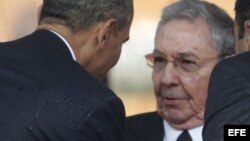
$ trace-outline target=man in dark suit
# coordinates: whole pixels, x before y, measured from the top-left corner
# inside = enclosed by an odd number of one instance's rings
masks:
[[[100,81],[106,74],[110,68],[114,66],[119,58],[122,44],[128,40],[129,36],[129,31],[133,16],[133,4],[132,0],[110,0],[106,1],[100,0],[44,0],[37,30],[32,34],[17,40],[3,43],[0,44],[0,138],[1,141],[120,141],[122,138],[122,133],[124,125],[125,113],[122,101],[108,88]]]
[[[153,81],[157,105],[157,112],[146,113],[128,117],[126,121],[126,126],[124,134],[124,141],[202,141],[202,129],[204,121],[204,110],[207,93],[208,82],[212,69],[218,61],[226,56],[234,53],[233,21],[227,13],[215,5],[204,1],[192,0],[182,0],[174,3],[164,8],[160,22],[159,22],[155,38],[155,47],[154,52],[146,56],[147,60],[153,68]]]
[[[228,132],[224,132],[224,125],[250,125],[250,104],[249,106],[250,98],[250,87],[249,83],[250,77],[250,62],[249,64],[250,56],[250,52],[248,51],[250,47],[250,0],[237,0],[235,4],[235,31],[234,29],[236,44],[236,48],[237,52],[241,54],[226,59],[218,64],[214,69],[211,76],[211,80],[209,83],[209,92],[206,106],[205,117],[205,124],[203,132],[204,141],[224,141],[224,135],[228,136]],[[248,139],[249,141],[249,132],[247,132]]]

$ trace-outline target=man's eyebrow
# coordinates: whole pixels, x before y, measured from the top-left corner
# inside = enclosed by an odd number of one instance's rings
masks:
[[[182,52],[181,53],[177,53],[177,56],[180,57],[185,58],[189,57],[193,57],[199,59],[199,57],[195,54],[190,52],[186,53]],[[162,55],[164,54],[159,51],[160,50],[155,49],[154,48],[153,53],[161,55]]]
[[[199,58],[196,54],[192,53],[179,53],[176,55],[183,58],[192,57],[199,59]]]
[[[163,55],[159,50],[155,49],[154,48],[153,53],[161,55]]]

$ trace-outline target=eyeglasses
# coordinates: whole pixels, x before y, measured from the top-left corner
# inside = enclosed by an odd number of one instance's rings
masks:
[[[210,60],[217,59],[217,57],[206,58],[206,59],[191,58],[185,57],[188,55],[181,55],[171,60],[167,59],[168,58],[158,53],[152,53],[145,56],[148,65],[153,68],[153,70],[157,73],[164,71],[165,68],[168,63],[172,62],[174,67],[178,73],[179,72],[180,74],[187,75],[193,74],[196,72],[208,61]]]

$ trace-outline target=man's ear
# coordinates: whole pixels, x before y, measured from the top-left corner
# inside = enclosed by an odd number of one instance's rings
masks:
[[[250,48],[250,20],[246,20],[248,21],[245,21],[244,26],[245,30],[246,44],[249,50]]]
[[[100,24],[97,36],[98,43],[102,46],[100,47],[105,47],[107,43],[108,43],[111,36],[115,31],[116,30],[117,22],[115,19],[110,19]]]

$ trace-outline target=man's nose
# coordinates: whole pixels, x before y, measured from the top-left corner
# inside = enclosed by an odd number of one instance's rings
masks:
[[[179,78],[178,74],[179,75],[173,62],[168,62],[165,67],[164,67],[162,71],[163,71],[162,77],[161,78],[161,82],[167,86],[174,86],[178,84],[178,76]]]

